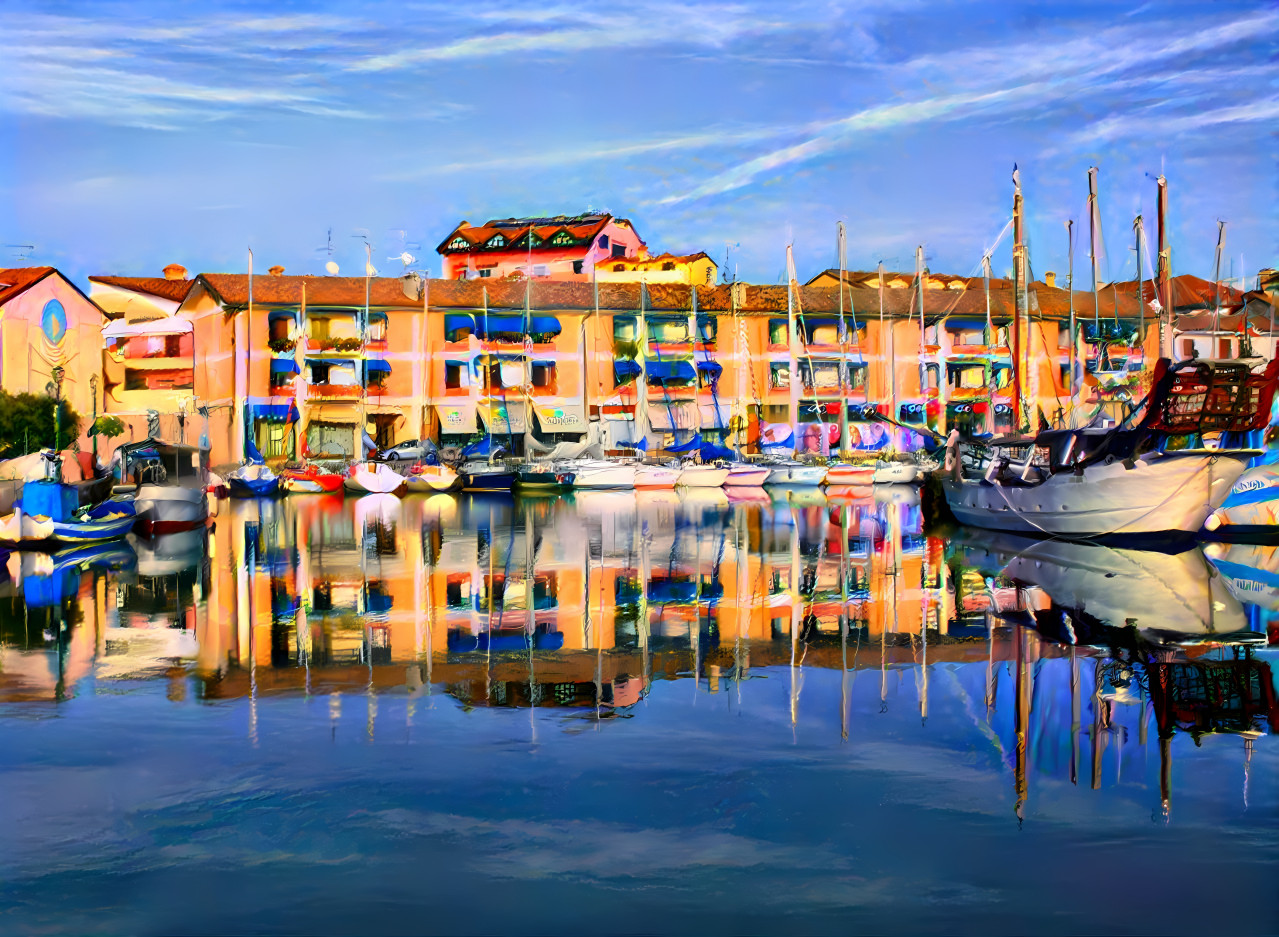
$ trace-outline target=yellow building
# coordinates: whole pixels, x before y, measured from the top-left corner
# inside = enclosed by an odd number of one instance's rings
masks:
[[[606,258],[598,261],[595,266],[595,279],[600,282],[642,282],[654,284],[672,284],[713,286],[717,284],[718,270],[716,263],[704,252],[687,255],[675,255],[667,253],[655,256],[642,252],[639,256],[632,258]]]

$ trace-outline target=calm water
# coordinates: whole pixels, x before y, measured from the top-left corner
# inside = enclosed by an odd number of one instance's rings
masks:
[[[1171,555],[1049,544],[984,534],[925,536],[918,506],[781,491],[738,502],[718,491],[694,495],[605,493],[533,501],[456,496],[222,502],[213,530],[64,556],[11,555],[0,588],[0,784],[2,930],[15,933],[680,932],[1258,933],[1279,930],[1275,652],[1266,642],[1279,582],[1274,550],[1237,548]]]

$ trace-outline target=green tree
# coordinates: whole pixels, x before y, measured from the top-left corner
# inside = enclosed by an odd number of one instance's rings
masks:
[[[58,438],[55,442],[54,413],[55,401],[50,396],[25,393],[13,394],[0,390],[0,458],[10,458],[51,446],[59,450],[65,448],[78,437],[81,418],[64,399],[60,404]]]

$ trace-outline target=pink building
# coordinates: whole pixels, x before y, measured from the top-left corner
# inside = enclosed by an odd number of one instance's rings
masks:
[[[491,220],[478,227],[462,221],[437,248],[443,259],[443,278],[448,279],[501,278],[513,275],[570,280],[590,281],[597,262],[610,258],[625,259],[641,256],[646,248],[630,221],[599,212],[585,215]]]

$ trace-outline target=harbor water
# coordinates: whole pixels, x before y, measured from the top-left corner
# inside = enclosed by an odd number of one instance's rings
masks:
[[[1165,553],[1045,542],[979,531],[926,529],[913,491],[863,489],[579,493],[553,497],[333,495],[221,501],[208,529],[57,553],[11,552],[0,569],[0,809],[6,844],[0,859],[0,930],[11,933],[1012,933],[1267,933],[1279,927],[1272,870],[1279,865],[1275,652],[1279,567],[1275,548],[1210,545]]]

